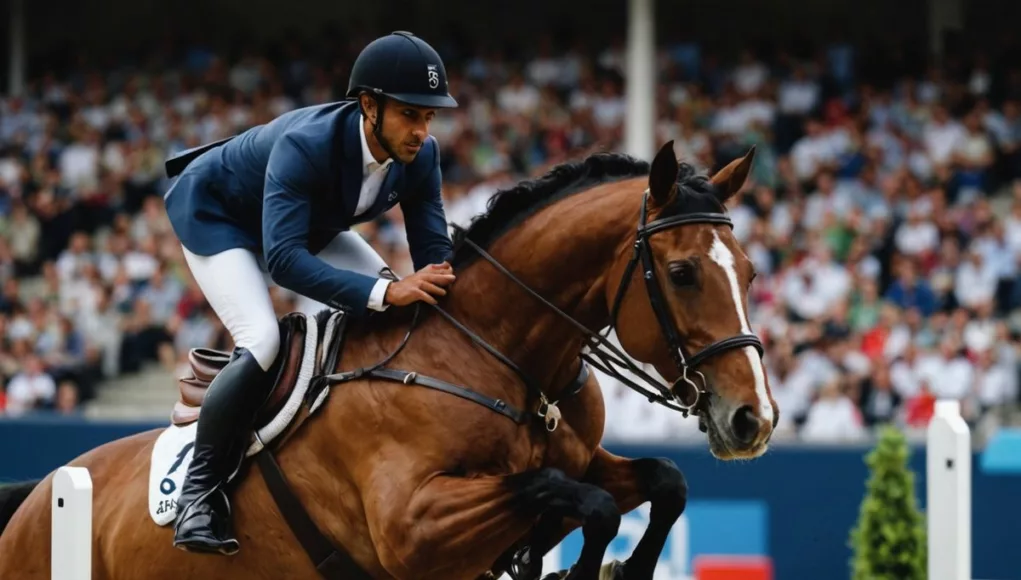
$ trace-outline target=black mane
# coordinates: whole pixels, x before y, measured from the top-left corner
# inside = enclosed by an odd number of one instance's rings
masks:
[[[650,163],[619,153],[596,153],[580,161],[568,162],[556,166],[543,176],[522,182],[511,188],[497,192],[488,200],[486,212],[475,217],[467,228],[456,228],[452,238],[454,250],[450,261],[456,269],[479,255],[469,246],[464,245],[464,239],[469,239],[485,249],[508,230],[550,204],[600,184],[649,175]],[[679,168],[677,202],[663,212],[662,217],[699,212],[725,213],[725,208],[717,199],[714,186],[690,164],[681,162]]]

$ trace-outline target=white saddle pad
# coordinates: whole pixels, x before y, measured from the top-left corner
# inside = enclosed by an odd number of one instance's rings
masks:
[[[162,527],[176,520],[177,500],[189,466],[193,458],[193,449],[198,421],[183,426],[169,425],[158,437],[151,456],[149,480],[149,513],[154,522]],[[303,354],[295,386],[283,408],[270,423],[258,430],[258,436],[252,435],[252,442],[246,453],[247,458],[262,450],[264,446],[279,436],[298,413],[317,367],[316,358],[318,329],[316,319],[312,316],[306,316],[307,329]],[[335,330],[344,313],[335,311],[328,321],[323,344],[329,345]]]

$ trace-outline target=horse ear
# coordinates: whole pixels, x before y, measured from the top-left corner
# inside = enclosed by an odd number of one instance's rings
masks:
[[[678,175],[679,167],[674,150],[674,141],[672,140],[662,146],[652,162],[649,177],[649,191],[654,201],[659,205],[664,205],[673,193]]]
[[[725,203],[742,188],[751,170],[755,152],[754,144],[743,157],[736,159],[727,165],[714,175],[710,180],[717,190],[717,196],[722,203]]]

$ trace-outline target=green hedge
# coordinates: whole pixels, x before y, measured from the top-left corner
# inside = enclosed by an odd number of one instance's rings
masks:
[[[860,509],[858,521],[850,536],[850,545],[853,551],[851,570],[853,580],[925,580],[927,572],[927,554],[926,525],[915,495],[915,475],[908,467],[909,449],[904,434],[896,428],[887,426],[880,431],[877,446],[865,457],[871,473]]]

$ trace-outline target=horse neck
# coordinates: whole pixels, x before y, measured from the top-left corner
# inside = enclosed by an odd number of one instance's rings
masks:
[[[615,288],[619,280],[607,280],[607,273],[616,257],[631,245],[644,183],[634,180],[601,185],[559,201],[540,211],[497,240],[488,252],[520,281],[592,331],[597,332],[609,324],[609,311],[606,300],[608,283]],[[450,312],[469,326],[486,341],[538,380],[548,396],[556,398],[558,389],[569,383],[578,370],[577,356],[582,346],[583,335],[579,330],[480,257],[461,273],[446,305]],[[621,207],[633,207],[634,211],[621,211]]]

